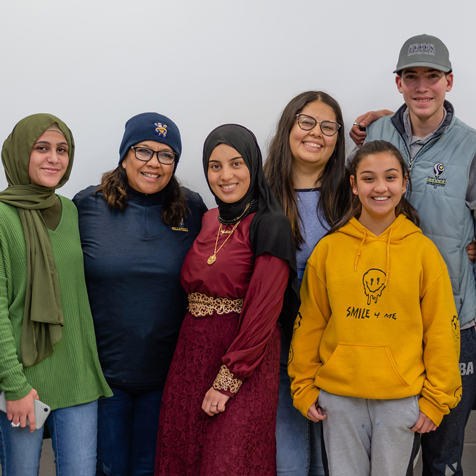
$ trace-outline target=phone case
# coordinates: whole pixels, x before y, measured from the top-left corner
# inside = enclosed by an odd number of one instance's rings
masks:
[[[35,400],[34,403],[35,418],[36,422],[35,428],[38,429],[42,428],[51,410],[49,406],[39,400]],[[6,413],[7,411],[5,393],[3,390],[0,394],[0,410]],[[29,423],[27,417],[27,425]]]

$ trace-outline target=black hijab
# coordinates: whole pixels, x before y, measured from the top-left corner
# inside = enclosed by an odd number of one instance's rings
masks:
[[[290,266],[290,273],[282,310],[279,320],[286,337],[291,338],[294,321],[300,304],[297,274],[296,255],[291,225],[273,194],[265,178],[262,167],[262,158],[260,149],[254,134],[243,126],[232,124],[227,124],[218,127],[211,132],[205,141],[203,155],[203,168],[208,182],[208,166],[211,153],[219,144],[225,144],[237,150],[243,158],[250,172],[250,187],[242,199],[234,203],[229,204],[222,201],[214,194],[219,211],[219,217],[228,222],[232,222],[244,212],[247,205],[253,200],[251,212],[256,212],[251,223],[249,233],[254,258],[266,253],[273,255],[288,262]]]

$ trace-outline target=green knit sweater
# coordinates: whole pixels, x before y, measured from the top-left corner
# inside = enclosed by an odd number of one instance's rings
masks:
[[[26,257],[24,235],[17,209],[0,202],[0,389],[5,390],[7,400],[17,400],[27,395],[32,388],[36,389],[41,400],[53,409],[68,407],[93,401],[100,397],[112,395],[102,373],[98,357],[93,322],[90,310],[85,281],[83,258],[79,234],[77,210],[72,202],[61,196],[62,214],[60,222],[54,231],[49,230],[50,237],[61,289],[61,300],[64,317],[63,338],[54,348],[53,354],[38,364],[24,369],[21,360],[21,340],[26,280]]]

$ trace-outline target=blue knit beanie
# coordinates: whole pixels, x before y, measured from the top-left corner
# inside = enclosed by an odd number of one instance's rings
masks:
[[[175,165],[177,165],[182,149],[181,138],[179,130],[175,123],[166,116],[155,113],[142,113],[131,118],[126,122],[124,135],[120,147],[120,157],[119,164],[123,161],[130,147],[140,142],[149,140],[168,145],[172,150],[178,154]]]

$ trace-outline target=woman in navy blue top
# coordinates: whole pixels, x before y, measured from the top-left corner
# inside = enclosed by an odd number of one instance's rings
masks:
[[[184,258],[198,233],[206,207],[199,195],[179,185],[175,173],[181,152],[181,140],[178,128],[168,117],[154,113],[143,113],[132,118],[127,122],[120,150],[120,161],[116,169],[103,175],[101,186],[90,186],[76,195],[74,201],[78,209],[88,291],[95,326],[99,357],[105,377],[114,393],[113,397],[99,401],[98,460],[97,475],[153,475],[159,412],[164,384],[188,303],[187,296],[180,283],[180,272]]]

